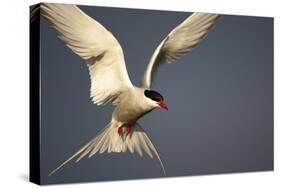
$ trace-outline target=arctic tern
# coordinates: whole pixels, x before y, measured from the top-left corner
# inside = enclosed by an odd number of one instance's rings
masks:
[[[141,117],[157,108],[168,110],[163,97],[160,93],[151,89],[153,80],[160,65],[166,63],[170,64],[190,51],[201,41],[214,26],[220,17],[218,14],[202,13],[194,13],[171,31],[161,42],[154,52],[145,70],[140,86],[134,86],[131,82],[127,72],[122,48],[116,38],[102,25],[97,21],[90,17],[75,5],[59,4],[51,4],[47,3],[41,5],[42,14],[47,20],[51,26],[59,35],[58,37],[75,53],[85,60],[88,67],[91,81],[90,96],[94,104],[99,105],[104,105],[110,103],[115,106],[111,120],[98,134],[78,151],[51,172],[50,175],[57,171],[72,159],[77,158],[76,162],[86,156],[90,157],[97,153],[125,152],[128,150],[132,153],[136,152],[141,156],[145,153],[152,157],[157,157],[165,174],[164,166],[156,149],[145,131],[137,122]]]

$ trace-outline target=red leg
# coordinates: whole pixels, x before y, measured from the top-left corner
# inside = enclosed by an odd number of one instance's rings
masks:
[[[131,126],[127,126],[126,129],[126,137],[130,132],[132,128],[131,127]]]
[[[122,130],[123,126],[120,126],[118,129],[118,135],[121,136],[122,134]]]
[[[123,135],[124,133],[126,137],[131,131],[132,127],[132,126],[128,124],[125,124],[121,126],[118,128],[118,135],[122,137]],[[124,130],[125,132],[126,133],[123,132]]]

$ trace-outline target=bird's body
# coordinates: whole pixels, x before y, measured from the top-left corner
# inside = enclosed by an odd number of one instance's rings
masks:
[[[120,102],[115,108],[112,115],[112,119],[116,121],[120,122],[123,124],[133,124],[140,118],[147,113],[157,107],[149,102],[147,99],[144,94],[144,88],[136,87],[132,87],[123,95],[121,100]]]
[[[91,82],[90,95],[94,104],[99,105],[103,105],[110,103],[115,106],[112,115],[112,119],[103,130],[78,151],[49,174],[52,174],[71,160],[77,156],[76,162],[86,156],[90,157],[97,153],[112,152],[124,152],[128,150],[132,153],[136,152],[142,156],[144,152],[151,157],[156,156],[159,160],[163,170],[165,172],[161,159],[155,147],[144,130],[137,121],[146,114],[157,108],[168,109],[161,94],[155,91],[151,90],[152,82],[160,65],[164,63],[171,63],[193,49],[207,34],[215,24],[220,16],[216,14],[200,13],[194,13],[168,34],[156,49],[151,58],[144,73],[140,86],[134,86],[130,80],[127,71],[122,48],[116,38],[104,27],[98,22],[87,15],[75,5],[59,4],[43,4],[41,7],[43,12],[43,16],[48,20],[51,25],[59,34],[59,38],[75,53],[85,60],[88,67]]]

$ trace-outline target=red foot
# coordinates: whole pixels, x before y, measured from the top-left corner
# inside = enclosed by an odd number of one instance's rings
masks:
[[[118,128],[118,135],[121,136],[122,134],[122,126]]]
[[[125,132],[126,136],[130,133],[132,128],[131,127],[130,125],[123,125],[119,127],[118,130],[118,135],[121,136],[124,134],[122,133],[124,128],[125,128]]]
[[[126,136],[130,133],[131,129],[131,126],[127,127],[126,128]]]

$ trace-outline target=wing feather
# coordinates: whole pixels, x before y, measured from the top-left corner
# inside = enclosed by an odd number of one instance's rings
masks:
[[[75,53],[87,62],[91,81],[90,95],[94,103],[98,105],[102,105],[111,102],[114,104],[118,104],[121,94],[125,92],[129,88],[133,87],[130,80],[127,72],[122,49],[119,43],[111,33],[97,21],[87,15],[75,5],[45,3],[41,5],[42,15],[47,19],[53,29],[54,28],[59,34],[59,38]]]
[[[190,51],[199,44],[199,43],[208,33],[217,22],[221,15],[216,14],[202,13],[194,13],[186,19],[179,25],[169,33],[167,37],[161,42],[154,52],[148,64],[146,69],[141,83],[141,87],[147,88],[151,88],[152,83],[155,76],[158,68],[161,64],[166,63],[171,63],[175,60],[180,58]]]

